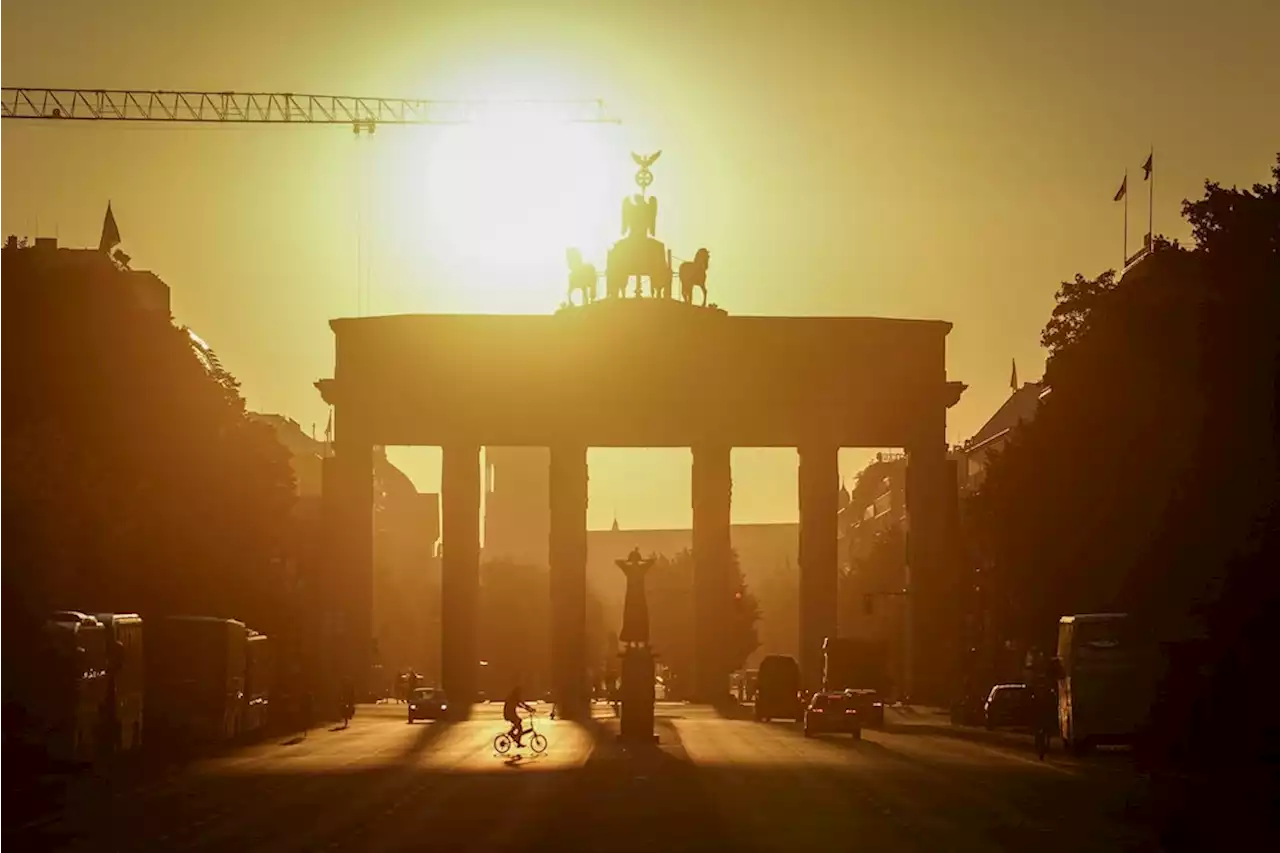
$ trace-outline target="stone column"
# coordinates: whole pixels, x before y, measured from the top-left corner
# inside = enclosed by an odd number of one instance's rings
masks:
[[[720,702],[728,695],[730,663],[727,640],[730,634],[732,579],[730,575],[731,560],[730,517],[732,485],[731,448],[726,445],[705,445],[692,448],[692,481],[695,638],[694,692],[696,700],[704,702]]]
[[[465,714],[477,696],[478,655],[480,474],[478,445],[451,445],[442,448],[442,492],[441,667],[442,685],[453,708]]]
[[[589,696],[587,680],[586,619],[586,578],[587,544],[586,518],[588,495],[587,447],[580,445],[566,445],[551,447],[549,477],[550,533],[549,549],[551,618],[551,660],[553,693],[558,713],[568,719],[589,714]]]
[[[321,644],[319,698],[321,702],[337,701],[342,682],[350,682],[359,698],[367,695],[371,673],[373,637],[373,500],[372,442],[341,428],[343,422],[339,413],[340,430],[334,445],[334,454],[322,462],[322,508],[324,552],[327,556],[321,619],[324,633]]]
[[[814,445],[799,447],[799,530],[800,664],[802,683],[805,689],[816,690],[821,686],[823,663],[822,645],[825,638],[837,634],[838,543],[837,519],[839,482],[838,463],[838,447],[834,445]]]
[[[904,686],[913,700],[941,704],[949,703],[958,685],[962,625],[959,581],[958,522],[958,497],[955,464],[947,459],[947,450],[941,429],[909,445],[906,491],[908,518],[907,556],[909,571],[908,605],[910,616],[910,683]]]

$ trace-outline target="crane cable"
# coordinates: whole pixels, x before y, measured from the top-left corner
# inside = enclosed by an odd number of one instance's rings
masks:
[[[369,149],[373,131],[370,126],[367,134],[361,133],[362,127],[354,126],[356,146],[354,176],[355,185],[357,241],[356,316],[362,317],[371,310],[373,243],[369,234],[369,223],[372,218],[371,177],[372,153]],[[360,137],[368,135],[368,141],[362,142]]]

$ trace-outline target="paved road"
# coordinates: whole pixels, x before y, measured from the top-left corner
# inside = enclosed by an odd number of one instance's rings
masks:
[[[612,740],[613,720],[607,710],[590,726],[539,719],[551,745],[545,756],[505,759],[494,754],[491,738],[503,726],[496,706],[479,706],[467,723],[406,725],[402,706],[363,706],[348,730],[312,732],[306,741],[264,744],[134,781],[85,779],[69,791],[59,809],[41,821],[19,826],[6,815],[4,840],[19,849],[126,850],[403,850],[795,851],[804,850],[966,851],[1011,850],[1062,851],[1147,849],[1119,817],[1132,779],[1123,761],[1100,756],[1083,762],[1057,754],[1042,763],[1026,749],[967,741],[905,725],[869,733],[857,744],[847,737],[803,738],[794,726],[725,719],[706,708],[666,704],[659,709],[660,748],[624,750]]]

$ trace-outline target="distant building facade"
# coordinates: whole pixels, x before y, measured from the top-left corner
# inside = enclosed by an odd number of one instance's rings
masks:
[[[901,594],[909,585],[906,544],[907,514],[906,500],[907,458],[904,453],[877,453],[858,475],[838,518],[840,566],[838,616],[839,633],[843,636],[882,640],[885,644],[896,687],[904,689],[909,680],[907,658],[908,598]]]
[[[507,559],[543,566],[547,565],[550,533],[549,492],[549,451],[545,448],[485,447],[483,558],[487,560]],[[611,613],[620,610],[625,590],[625,578],[614,562],[638,546],[643,554],[655,553],[670,556],[692,547],[692,529],[626,529],[615,520],[611,530],[592,530],[587,533],[587,579],[592,590]],[[798,563],[798,523],[733,524],[730,529],[731,544],[737,551],[741,568],[749,585],[781,567]]]
[[[1005,680],[1021,678],[1024,649],[1000,640],[998,626],[1002,607],[993,587],[998,586],[992,575],[995,566],[975,526],[965,520],[966,503],[961,501],[961,539],[968,576],[962,587],[963,598],[959,601],[968,656],[965,666],[966,676],[981,687]],[[956,449],[954,455],[959,461],[959,488],[962,495],[972,495],[981,489],[995,455],[1009,443],[1020,427],[1034,420],[1041,404],[1050,393],[1050,387],[1042,381],[1017,384],[1015,375],[1010,396],[975,434]]]
[[[962,492],[976,491],[982,484],[993,454],[1005,446],[1019,425],[1033,420],[1041,402],[1050,392],[1050,388],[1045,382],[1026,382],[1014,389],[1010,396],[982,427],[959,448],[956,455],[961,461],[959,472],[960,487]]]
[[[548,564],[550,535],[549,480],[550,452],[546,447],[485,447],[484,479],[483,558],[488,560],[507,559],[526,564],[544,566]]]
[[[407,476],[387,460],[384,447],[374,450],[374,627],[380,661],[388,672],[410,667],[432,678],[438,668],[439,628],[439,568],[436,550],[440,532],[438,493],[419,493]],[[341,596],[341,578],[331,587],[316,575],[327,566],[321,548],[321,500],[325,461],[331,457],[329,445],[304,431],[299,423],[284,415],[252,413],[248,417],[271,427],[282,445],[289,451],[298,495],[294,513],[297,533],[292,544],[299,589],[305,605],[323,613],[334,603],[325,601],[326,591]]]

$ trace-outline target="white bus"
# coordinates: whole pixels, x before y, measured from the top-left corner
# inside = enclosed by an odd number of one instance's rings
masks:
[[[105,733],[109,740],[104,746],[112,752],[133,750],[141,746],[143,736],[145,668],[143,644],[143,621],[137,614],[101,613],[95,615],[107,631],[108,686],[104,710],[106,720]]]
[[[244,624],[236,620],[210,617],[167,616],[147,620],[145,705],[148,732],[160,740],[196,742],[218,742],[231,740],[239,735],[243,721],[247,632]]]
[[[1156,671],[1155,646],[1136,637],[1128,614],[1119,613],[1065,615],[1060,618],[1057,653],[1061,666],[1058,694],[1060,736],[1069,749],[1080,754],[1099,744],[1132,743],[1149,710]]]

